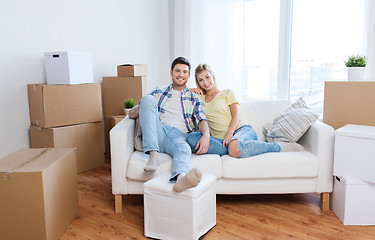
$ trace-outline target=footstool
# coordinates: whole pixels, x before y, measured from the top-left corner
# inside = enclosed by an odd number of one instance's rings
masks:
[[[145,236],[148,237],[162,239],[197,239],[203,235],[216,225],[216,176],[212,174],[204,173],[201,182],[195,187],[179,193],[173,191],[173,183],[169,183],[170,173],[164,173],[144,183],[144,218]]]

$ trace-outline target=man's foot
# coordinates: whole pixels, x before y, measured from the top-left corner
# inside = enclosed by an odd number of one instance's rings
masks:
[[[146,166],[145,168],[144,166],[144,171],[148,172],[152,172],[156,171],[159,165],[159,153],[156,151],[150,151],[149,156],[149,161]]]
[[[190,172],[185,175],[186,174],[180,174],[177,179],[177,181],[174,186],[173,189],[173,190],[177,192],[181,192],[190,188],[192,188],[198,185],[201,180],[202,176],[202,172],[198,169],[197,168],[193,168]]]
[[[304,150],[303,146],[297,143],[293,142],[276,142],[280,145],[281,149],[281,152],[291,152],[302,151]]]

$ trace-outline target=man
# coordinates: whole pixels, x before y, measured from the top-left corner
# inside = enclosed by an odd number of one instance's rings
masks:
[[[172,63],[170,72],[172,79],[172,84],[162,89],[158,88],[141,99],[140,105],[133,108],[129,113],[129,118],[136,119],[139,115],[142,131],[144,152],[149,155],[149,161],[144,170],[148,172],[152,172],[156,170],[159,164],[159,152],[167,153],[173,158],[172,169],[172,174],[170,181],[174,183],[174,191],[179,192],[197,186],[201,179],[202,174],[199,170],[195,168],[190,171],[190,165],[191,149],[189,145],[186,141],[186,137],[189,132],[193,131],[195,127],[194,122],[196,120],[202,136],[197,145],[198,149],[197,154],[203,154],[207,152],[210,138],[208,124],[203,108],[203,104],[199,96],[189,90],[186,86],[188,80],[190,76],[190,64],[186,58],[178,57]]]

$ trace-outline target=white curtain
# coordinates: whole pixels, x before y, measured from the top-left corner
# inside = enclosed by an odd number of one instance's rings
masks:
[[[191,0],[169,0],[169,29],[170,51],[170,63],[177,57],[182,56],[190,59],[191,33],[191,11],[190,13],[191,5]]]
[[[364,79],[367,80],[375,80],[375,1],[373,0],[366,0],[365,5],[365,23],[364,44],[364,54],[368,59],[368,63],[366,67]]]
[[[215,72],[218,88],[222,90],[229,88],[233,90],[238,98],[241,99],[242,95],[243,71],[243,37],[241,36],[243,28],[243,0],[207,0],[203,1],[197,0],[191,0],[191,61],[193,65],[193,69],[199,64],[205,63],[211,66]]]
[[[243,18],[242,0],[207,0],[203,1],[197,0],[169,0],[170,12],[170,28],[171,62],[175,57],[182,56],[187,57],[190,61],[192,65],[191,78],[188,85],[195,88],[194,71],[197,65],[204,63],[209,64],[213,69],[216,76],[218,87],[222,89],[230,88],[236,92],[237,98],[241,98],[242,91],[241,87],[243,79],[243,38],[233,37],[238,35],[238,31],[242,32]]]

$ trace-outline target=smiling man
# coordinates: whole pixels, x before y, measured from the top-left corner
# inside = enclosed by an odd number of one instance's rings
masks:
[[[198,143],[198,149],[197,154],[203,154],[207,152],[209,144],[210,135],[206,117],[203,108],[203,104],[199,96],[191,91],[186,86],[187,82],[190,76],[190,64],[186,58],[178,57],[172,63],[170,73],[172,78],[172,82],[169,86],[162,88],[158,88],[142,98],[139,106],[134,107],[129,113],[129,118],[136,119],[139,115],[142,131],[144,152],[149,155],[149,161],[144,170],[148,172],[156,171],[159,164],[159,152],[170,154],[173,160],[172,165],[172,173],[170,181],[176,184],[173,189],[178,192],[197,186],[201,180],[202,174],[198,168],[190,169],[191,149],[189,145],[186,141],[187,134],[195,130],[195,123],[198,122],[198,126],[202,136]]]

